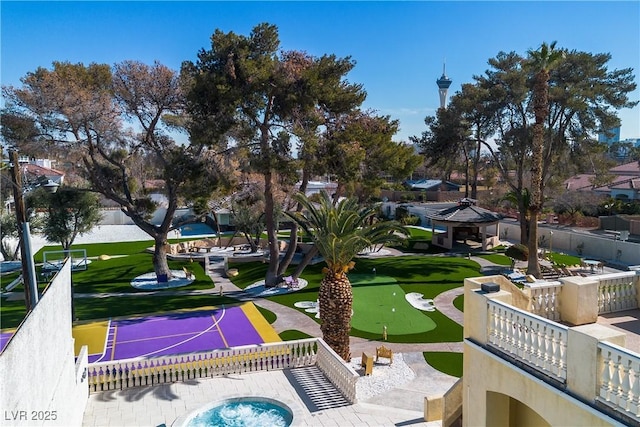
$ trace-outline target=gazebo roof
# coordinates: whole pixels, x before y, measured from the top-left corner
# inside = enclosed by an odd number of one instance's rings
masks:
[[[472,199],[464,198],[459,201],[457,206],[444,209],[430,215],[429,216],[433,221],[445,223],[452,225],[461,225],[465,226],[484,225],[497,222],[504,217],[502,215],[480,207],[475,205],[476,201]]]

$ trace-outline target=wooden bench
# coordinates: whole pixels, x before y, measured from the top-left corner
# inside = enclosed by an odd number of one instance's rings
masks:
[[[365,370],[365,377],[366,375],[370,375],[372,374],[373,364],[373,358],[365,353],[363,351],[362,355],[361,366],[366,369]]]
[[[389,365],[391,365],[393,361],[393,353],[391,349],[384,347],[386,346],[376,347],[376,363],[380,357],[387,358],[389,359]]]

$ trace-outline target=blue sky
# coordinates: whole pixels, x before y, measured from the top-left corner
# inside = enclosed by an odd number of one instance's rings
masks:
[[[400,121],[401,129],[395,140],[405,140],[424,131],[424,117],[433,114],[440,104],[435,80],[440,77],[445,59],[447,74],[453,81],[449,94],[459,90],[462,83],[472,82],[472,76],[482,74],[487,68],[487,60],[502,51],[524,54],[529,49],[535,49],[543,42],[557,41],[559,47],[598,53],[611,52],[610,68],[633,68],[640,87],[640,1],[607,2],[451,1],[402,2],[398,1],[359,2],[255,2],[251,1],[147,2],[130,1],[110,2],[39,2],[2,0],[0,4],[1,20],[1,81],[3,85],[19,85],[21,77],[40,66],[50,67],[52,61],[91,62],[112,64],[129,59],[150,63],[156,60],[176,70],[184,60],[194,60],[199,49],[210,47],[210,36],[216,28],[247,35],[257,23],[268,22],[278,26],[283,50],[303,50],[314,55],[333,54],[352,57],[358,64],[348,76],[349,81],[363,84],[368,94],[365,106]],[[622,120],[621,138],[640,138],[640,107],[618,112]],[[640,89],[632,93],[632,99],[640,100]]]

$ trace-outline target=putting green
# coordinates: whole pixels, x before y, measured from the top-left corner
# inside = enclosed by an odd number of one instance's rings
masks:
[[[422,312],[414,308],[405,298],[405,293],[392,277],[388,276],[365,274],[350,274],[349,278],[352,284],[354,296],[353,309],[354,313],[351,322],[352,328],[371,333],[382,334],[383,326],[387,325],[387,334],[392,335],[400,335],[422,333],[435,329],[436,325],[432,319]]]

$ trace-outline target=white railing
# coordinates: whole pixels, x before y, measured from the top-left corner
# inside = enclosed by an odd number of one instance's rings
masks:
[[[562,288],[562,283],[558,281],[553,281],[551,282],[544,282],[524,284],[530,289],[530,302],[529,311],[532,313],[545,318],[556,321],[560,320],[559,298]]]
[[[598,310],[599,314],[608,313],[638,308],[636,281],[640,280],[633,271],[603,275],[599,277],[598,294]]]
[[[356,385],[359,374],[350,366],[344,363],[334,350],[329,347],[323,340],[318,340],[318,346],[316,363],[318,367],[325,375],[342,393],[351,404],[357,403],[356,392]]]
[[[513,357],[521,360],[531,367],[545,374],[562,382],[566,382],[567,369],[566,364],[567,336],[568,328],[550,321],[534,314],[530,314],[498,301],[488,300],[488,306],[487,333],[489,345]]]
[[[76,358],[75,369],[76,380],[76,384],[79,384],[87,380],[88,372],[88,346],[83,345],[80,350],[78,357]]]
[[[318,337],[309,339],[238,347],[214,351],[148,358],[136,358],[110,362],[89,363],[88,372],[90,392],[96,392],[142,386],[148,386],[192,379],[269,370],[276,370],[315,365],[317,350],[321,341]]]
[[[640,355],[631,351],[607,342],[598,342],[600,375],[598,380],[599,396],[597,400],[630,417],[640,424]]]

